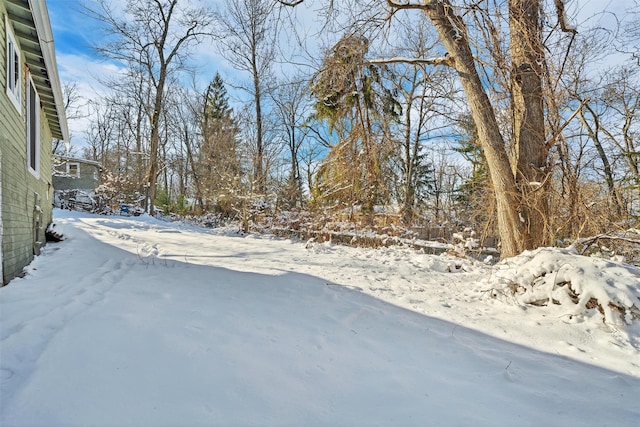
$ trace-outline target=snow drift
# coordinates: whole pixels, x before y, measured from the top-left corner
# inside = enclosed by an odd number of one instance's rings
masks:
[[[635,321],[640,320],[640,268],[615,261],[578,255],[574,249],[540,248],[500,262],[490,278],[482,282],[490,287],[489,295],[506,303],[524,304],[536,306],[562,306],[567,318],[591,316],[596,309],[602,316],[604,322],[617,326],[630,325]]]

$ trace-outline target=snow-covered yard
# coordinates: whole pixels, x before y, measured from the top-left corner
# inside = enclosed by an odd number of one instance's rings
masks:
[[[515,270],[444,256],[425,255],[407,248],[361,249],[256,236],[239,236],[227,230],[203,230],[185,225],[160,222],[148,217],[106,217],[56,210],[56,229],[66,236],[65,242],[50,244],[28,268],[25,277],[0,290],[0,425],[85,426],[264,426],[593,425],[640,426],[640,323],[606,322],[596,308],[581,314],[565,304],[529,305],[495,287],[495,276],[524,293],[523,274],[535,274],[525,259]],[[611,262],[598,272],[614,289],[612,297],[624,296],[640,289],[635,271]],[[584,274],[588,270],[563,258],[564,275]]]

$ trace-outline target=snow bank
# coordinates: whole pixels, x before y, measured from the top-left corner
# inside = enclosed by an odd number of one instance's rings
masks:
[[[488,295],[509,304],[541,306],[548,307],[561,306],[570,320],[586,316],[593,316],[596,309],[602,316],[603,321],[611,325],[620,326],[640,320],[640,268],[615,261],[598,258],[582,256],[572,249],[540,248],[500,262],[490,278],[484,280],[482,284],[490,286]]]

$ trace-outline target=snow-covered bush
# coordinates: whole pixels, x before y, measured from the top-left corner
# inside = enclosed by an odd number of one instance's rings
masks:
[[[202,215],[189,215],[181,217],[180,220],[184,221],[190,224],[205,228],[217,228],[228,224],[230,220],[219,213],[207,213]]]
[[[556,306],[569,307],[565,313],[571,318],[584,315],[589,311],[597,309],[603,316],[604,322],[616,325],[624,323],[630,324],[635,320],[640,320],[640,268],[615,261],[579,255],[574,249],[541,248],[504,260],[496,265],[493,275],[484,281],[484,285],[488,285],[489,291],[485,294],[510,304],[541,306]]]
[[[139,191],[139,183],[132,177],[125,174],[117,174],[115,175],[110,172],[106,172],[101,176],[102,184],[95,189],[95,194],[98,204],[98,210],[95,212],[106,211],[110,209],[115,212],[119,211],[119,206],[123,203],[128,204],[134,207],[138,206],[144,200],[144,196]]]
[[[463,255],[467,255],[471,252],[479,248],[480,246],[478,239],[477,240],[475,231],[469,228],[465,228],[463,231],[454,233],[452,235],[451,242],[454,246],[455,249],[451,251],[452,254]]]

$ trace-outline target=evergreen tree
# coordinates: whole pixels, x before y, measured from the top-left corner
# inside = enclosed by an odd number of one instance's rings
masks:
[[[436,190],[435,179],[435,168],[426,150],[422,149],[414,156],[409,159],[410,164],[401,166],[402,171],[400,188],[411,194],[401,194],[403,202],[403,212],[406,217],[405,222],[410,225],[412,216],[426,205],[430,197],[435,195]],[[408,174],[405,168],[412,168],[412,173]],[[405,178],[410,175],[410,182],[407,183]]]
[[[206,90],[205,114],[209,120],[220,120],[231,117],[232,113],[232,109],[229,105],[227,91],[224,85],[224,83],[219,73],[216,73],[213,79]]]
[[[203,138],[200,155],[200,163],[203,169],[201,173],[205,196],[205,209],[212,209],[226,211],[234,192],[234,186],[240,173],[240,165],[238,153],[238,143],[237,138],[239,130],[233,115],[233,110],[229,105],[228,95],[222,79],[217,72],[205,92],[202,116],[202,130]]]
[[[458,146],[452,148],[471,164],[471,173],[457,189],[455,200],[459,218],[468,225],[474,228],[481,227],[485,229],[490,221],[494,218],[494,211],[491,194],[491,186],[486,161],[483,150],[478,141],[477,131],[474,122],[469,115],[461,116],[460,125],[463,135],[462,139],[458,142]]]

